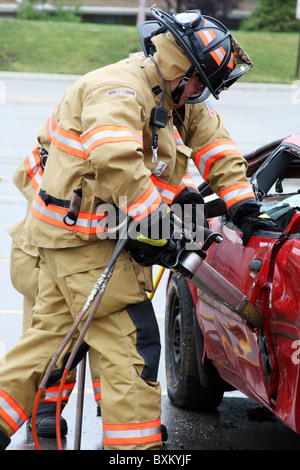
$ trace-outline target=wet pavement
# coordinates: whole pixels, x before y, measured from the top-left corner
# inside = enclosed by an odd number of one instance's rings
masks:
[[[24,217],[26,208],[25,200],[13,184],[11,178],[17,166],[32,149],[36,142],[36,136],[40,126],[51,112],[66,88],[77,77],[4,73],[0,72],[0,120],[1,124],[0,147],[0,206],[1,210],[0,233],[0,271],[1,275],[0,294],[0,357],[13,346],[22,332],[22,296],[12,288],[9,275],[10,239],[6,229]],[[162,388],[162,421],[167,427],[169,437],[163,448],[167,451],[222,450],[257,449],[300,450],[300,438],[256,403],[237,392],[226,394],[217,411],[207,413],[183,410],[173,406],[167,397],[164,367],[164,350],[162,350],[162,358],[159,373],[159,378]],[[233,138],[237,143],[242,152],[246,153],[260,146],[299,131],[299,114],[300,108],[295,89],[291,86],[275,86],[238,84],[222,96],[219,103],[214,103],[221,114]],[[102,448],[101,439],[101,418],[96,416],[96,409],[89,374],[87,370],[81,445],[81,450],[98,450]],[[68,420],[69,432],[63,442],[63,450],[70,450],[74,449],[74,436],[77,392],[75,389],[62,415]],[[8,450],[34,450],[31,432],[24,426],[14,435]],[[162,280],[153,301],[163,341],[165,276]],[[41,439],[41,449],[57,449],[55,440]],[[191,166],[191,172],[198,184],[202,181]]]
[[[288,428],[272,414],[248,398],[240,397],[235,392],[232,397],[227,393],[217,410],[205,412],[183,410],[173,406],[166,396],[162,396],[162,422],[166,425],[168,432],[168,439],[164,444],[162,451],[170,453],[178,451],[185,453],[200,450],[210,451],[241,450],[300,450],[300,436]],[[83,422],[82,420],[81,450],[102,450],[101,418],[97,417],[95,406],[92,395],[87,391],[85,397]],[[67,435],[62,441],[62,450],[74,450],[76,397],[75,393],[62,414],[67,419],[69,430]],[[6,450],[35,450],[32,435],[24,425],[18,433],[13,436],[12,443]],[[39,443],[42,450],[58,450],[56,439],[39,438]]]

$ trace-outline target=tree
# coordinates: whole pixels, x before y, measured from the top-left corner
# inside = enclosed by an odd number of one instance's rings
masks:
[[[248,30],[250,31],[265,30],[277,32],[282,32],[299,31],[299,21],[295,17],[297,0],[261,0],[261,1],[248,20],[245,20],[242,24],[242,29]]]

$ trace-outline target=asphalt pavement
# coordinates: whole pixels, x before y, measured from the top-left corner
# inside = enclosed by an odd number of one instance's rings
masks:
[[[0,72],[0,206],[1,210],[0,231],[0,271],[1,275],[0,292],[0,356],[13,347],[22,331],[22,297],[10,283],[9,266],[11,239],[7,233],[9,227],[23,218],[25,214],[26,204],[23,197],[15,187],[11,178],[16,168],[36,143],[36,138],[40,125],[46,120],[65,90],[78,77],[50,74],[31,74]],[[172,406],[167,396],[164,369],[164,350],[162,350],[162,358],[158,376],[162,386],[162,419],[168,428],[169,438],[164,448],[171,451],[213,450],[230,449],[300,449],[299,437],[243,395],[237,392],[226,394],[218,410],[213,413],[203,413],[181,410]],[[238,83],[228,91],[223,93],[219,101],[211,100],[220,113],[232,137],[244,154],[270,142],[300,131],[300,80],[290,85],[277,85]],[[86,450],[94,450],[101,449],[101,418],[97,418],[89,374],[87,369],[81,449]],[[63,444],[65,450],[73,449],[75,411],[77,391],[75,390],[64,413],[69,425],[69,432]],[[161,333],[162,343],[164,339],[163,327],[164,323],[165,275],[154,297],[153,302]],[[34,447],[30,433],[24,425],[14,436],[8,450],[32,450]],[[52,440],[42,440],[42,448],[56,450],[56,443]],[[191,172],[198,185],[202,180],[191,164]]]

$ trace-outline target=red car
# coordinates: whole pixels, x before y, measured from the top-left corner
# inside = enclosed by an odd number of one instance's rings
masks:
[[[294,135],[253,152],[245,157],[249,164],[248,173],[263,210],[271,216],[282,229],[282,233],[256,231],[245,248],[241,242],[242,233],[228,218],[219,199],[215,198],[207,203],[207,214],[211,230],[220,233],[224,240],[220,243],[214,243],[208,248],[205,261],[246,296],[252,304],[256,306],[265,317],[262,327],[256,330],[234,312],[193,285],[180,274],[171,273],[168,281],[166,305],[165,334],[165,351],[168,397],[178,407],[199,409],[219,406],[225,391],[237,389],[270,410],[295,432],[300,433],[300,211],[300,135]],[[209,186],[204,183],[199,188],[204,197],[210,193]]]

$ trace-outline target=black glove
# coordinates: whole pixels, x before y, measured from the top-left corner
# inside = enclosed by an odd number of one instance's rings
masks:
[[[259,205],[255,202],[245,202],[240,204],[238,208],[235,212],[230,214],[230,208],[229,213],[230,217],[231,216],[233,223],[239,227],[243,233],[242,241],[244,246],[247,245],[251,237],[256,230],[262,230],[276,232],[282,232],[281,228],[265,213],[261,213]]]
[[[135,227],[136,236],[130,236],[125,247],[136,262],[143,266],[151,266],[156,264],[166,267],[174,266],[177,256],[181,249],[184,242],[184,237],[175,230],[175,226],[173,218],[173,212],[169,210],[164,215],[155,220],[154,225],[152,222],[152,232],[156,233],[157,237],[152,237],[151,230],[145,231],[146,225],[145,221],[142,222],[140,227]]]
[[[206,218],[204,212],[205,203],[203,198],[199,192],[192,188],[186,187],[181,192],[174,200],[172,204],[171,208],[174,212],[183,222],[183,226],[184,230],[187,230],[187,233],[190,233],[194,241],[203,241],[203,227],[208,228],[208,223]]]

